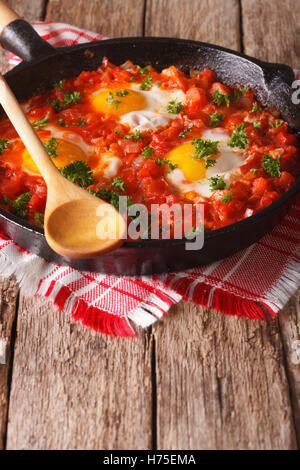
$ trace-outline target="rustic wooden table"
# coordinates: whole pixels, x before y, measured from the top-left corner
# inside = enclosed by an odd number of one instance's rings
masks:
[[[222,315],[183,301],[169,313],[166,318],[147,331],[139,331],[137,339],[115,339],[98,334],[77,324],[64,314],[57,312],[46,300],[26,297],[13,280],[0,279],[0,344],[3,349],[7,345],[6,363],[0,366],[0,448],[18,449],[295,449],[300,447],[300,366],[295,349],[300,338],[300,290],[290,301],[277,320],[267,323]],[[49,19],[71,23],[109,36],[160,35],[195,39],[218,44],[270,61],[278,61],[300,68],[300,12],[297,0],[125,0],[10,0],[10,4],[28,20]],[[2,70],[7,69],[7,55],[2,52],[0,58]]]

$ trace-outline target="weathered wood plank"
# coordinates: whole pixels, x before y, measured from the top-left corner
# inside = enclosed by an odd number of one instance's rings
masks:
[[[298,0],[287,0],[283,2],[271,0],[265,0],[262,2],[255,2],[252,0],[242,0],[243,26],[243,37],[245,52],[263,60],[276,62],[276,61],[285,63],[296,68],[300,68],[300,13]]]
[[[136,340],[131,338],[123,339],[111,338],[92,331],[74,322],[64,314],[56,311],[43,299],[21,297],[18,318],[16,343],[9,412],[9,423],[7,441],[7,449],[151,449],[151,404],[152,406],[151,357],[152,343],[143,334]]]
[[[11,278],[7,280],[0,277],[0,450],[4,449],[4,439],[6,434],[7,422],[7,416],[9,393],[9,383],[8,385],[9,372],[11,365],[11,340],[12,328],[16,313],[16,303],[18,292],[18,288],[14,280]]]
[[[11,337],[12,327],[16,313],[16,301],[18,293],[18,287],[13,279],[6,280],[0,277],[0,449],[3,449],[4,443],[4,438],[6,434],[7,420],[7,413],[9,393],[8,385],[8,377],[11,364]],[[8,0],[7,3],[13,7],[21,16],[25,16],[27,20],[41,19],[43,10],[44,0],[38,0],[34,3],[29,0]],[[2,74],[9,69],[7,59],[8,53],[0,49],[0,68]]]
[[[279,317],[280,325],[285,353],[285,357],[287,368],[287,373],[290,387],[294,418],[298,441],[298,447],[300,442],[300,288],[281,313]]]
[[[286,63],[294,68],[300,68],[300,15],[299,2],[295,0],[288,0],[284,2],[268,0],[261,2],[254,2],[250,0],[242,0],[244,43],[245,53],[252,55],[264,60]],[[300,445],[300,364],[297,360],[300,356],[300,350],[296,351],[297,345],[300,340],[300,325],[299,290],[279,316],[280,325],[283,343],[285,348],[287,372],[292,400],[295,424],[298,436],[298,445]]]
[[[185,303],[174,310],[165,321],[154,327],[156,344],[157,412],[157,441],[159,449],[296,449],[297,445],[290,400],[289,389],[284,366],[284,357],[277,320],[269,323],[223,316],[191,304]]]
[[[91,30],[110,37],[133,36],[142,35],[143,29],[143,22],[144,0],[125,1],[123,0],[89,0],[88,2],[84,0],[50,0],[47,11],[47,19],[52,19],[56,21],[68,22],[77,26]]]
[[[136,341],[131,339],[113,339],[101,335],[81,326],[57,311],[43,299],[29,299],[21,295],[17,328],[17,336],[11,390],[7,449],[150,449],[152,440],[152,392],[151,369],[152,342],[144,332]],[[56,20],[65,21],[113,36],[142,33],[142,2],[100,1],[62,1],[58,2],[50,0],[47,17]]]
[[[234,317],[226,317],[187,303],[181,303],[165,321],[153,327],[156,347],[157,407],[157,446],[161,449],[216,449],[255,449],[297,448],[296,438],[278,322],[260,323]],[[178,36],[207,41],[236,49],[240,46],[239,2],[216,1],[212,2],[180,1],[173,0],[167,4],[161,0],[151,0],[146,15],[146,34],[152,35]]]
[[[239,0],[203,0],[200,2],[197,0],[167,0],[147,0],[145,31],[146,35],[153,36],[165,36],[192,39],[219,44],[229,48],[238,49],[240,44],[239,27]]]

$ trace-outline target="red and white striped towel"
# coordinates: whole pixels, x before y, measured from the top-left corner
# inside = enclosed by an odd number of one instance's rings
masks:
[[[254,245],[231,257],[213,264],[187,271],[157,276],[139,277],[133,278],[83,272],[50,263],[22,249],[0,234],[0,273],[5,276],[14,274],[22,287],[30,294],[44,296],[52,300],[55,305],[86,325],[104,333],[120,336],[135,336],[132,323],[147,327],[165,314],[173,304],[177,303],[183,298],[217,310],[223,313],[251,318],[265,319],[275,317],[300,284],[300,195],[293,207],[280,225]],[[48,22],[46,23],[32,23],[36,30],[54,46],[72,45],[77,43],[102,39],[105,37],[65,24]],[[21,60],[11,55],[11,64],[17,64]]]

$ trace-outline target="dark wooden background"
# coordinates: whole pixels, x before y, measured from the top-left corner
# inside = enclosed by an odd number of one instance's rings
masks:
[[[109,338],[86,329],[55,309],[43,299],[25,297],[13,279],[0,279],[0,361],[4,362],[0,367],[0,448],[16,449],[295,449],[300,447],[300,364],[294,348],[300,339],[300,292],[293,297],[276,320],[268,323],[228,317],[183,301],[169,313],[165,319],[146,331],[139,331],[137,340]],[[226,46],[269,61],[278,61],[300,68],[300,12],[298,0],[77,0],[9,0],[10,4],[28,20],[49,19],[71,23],[110,36],[158,35],[197,39]],[[1,51],[0,62],[3,71],[7,69],[7,55]]]

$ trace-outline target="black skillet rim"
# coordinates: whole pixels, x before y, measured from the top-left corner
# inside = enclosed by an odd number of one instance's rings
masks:
[[[63,55],[74,50],[97,47],[103,42],[111,44],[117,44],[121,42],[128,42],[132,44],[134,42],[171,42],[185,44],[196,46],[207,47],[234,55],[254,63],[262,69],[264,73],[273,73],[273,77],[280,70],[289,73],[291,78],[292,68],[284,64],[264,62],[252,57],[236,51],[216,45],[208,43],[184,39],[161,37],[126,37],[124,38],[117,38],[109,39],[54,49],[53,53],[30,62],[23,61],[21,64],[5,74],[6,79],[12,76],[26,68],[42,62],[46,60],[53,55]],[[218,229],[211,231],[205,232],[205,238],[214,238],[226,233],[233,232],[247,226],[250,223],[257,221],[282,206],[300,191],[300,178],[292,187],[277,200],[265,208],[248,218]],[[131,248],[158,247],[162,248],[181,244],[189,241],[185,238],[180,239],[162,240],[126,241],[120,248]],[[18,218],[4,209],[0,208],[0,216],[4,219],[12,222],[17,226],[25,229],[32,233],[36,233],[45,237],[43,229]]]

